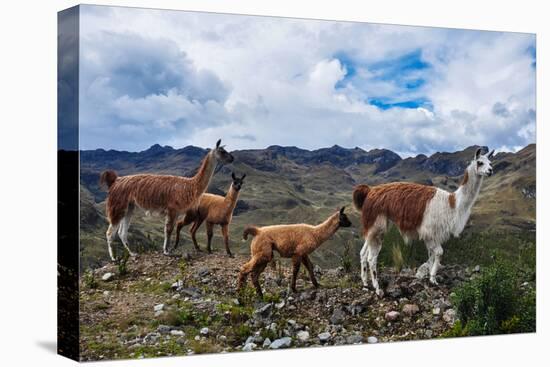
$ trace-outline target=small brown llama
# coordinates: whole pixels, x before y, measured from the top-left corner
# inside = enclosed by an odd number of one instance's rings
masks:
[[[201,251],[196,239],[196,232],[204,221],[206,221],[207,237],[207,251],[211,254],[211,243],[213,235],[213,229],[214,225],[220,225],[227,255],[233,257],[229,247],[229,225],[231,222],[233,214],[246,174],[239,178],[232,172],[232,183],[225,197],[223,196],[206,193],[201,196],[198,207],[187,211],[183,220],[178,221],[176,229],[175,249],[178,245],[180,236],[180,232],[183,227],[192,223],[190,230],[193,243],[197,251]]]
[[[197,205],[200,196],[206,191],[218,161],[223,164],[232,162],[234,157],[221,146],[221,138],[217,143],[215,148],[208,153],[202,161],[197,173],[192,177],[184,177],[168,175],[144,174],[139,174],[119,177],[114,171],[109,170],[102,173],[100,177],[100,184],[108,188],[108,195],[106,203],[106,210],[109,226],[106,235],[110,258],[115,261],[112,247],[112,243],[117,233],[123,244],[131,256],[135,256],[128,246],[128,231],[132,215],[136,205],[150,212],[157,212],[165,215],[165,221],[163,251],[164,255],[169,255],[170,238],[178,215],[184,213],[190,208]]]
[[[259,276],[273,257],[273,250],[277,251],[281,257],[292,259],[293,269],[290,289],[296,293],[296,279],[302,262],[307,269],[314,287],[318,288],[319,284],[315,278],[312,264],[309,255],[323,243],[329,239],[340,227],[350,227],[351,223],[344,211],[344,206],[319,225],[300,224],[282,225],[276,225],[263,227],[247,226],[242,234],[245,241],[249,235],[255,236],[251,244],[251,259],[241,267],[238,279],[237,290],[241,289],[247,277],[251,272],[251,280],[259,297],[264,297],[259,281]]]

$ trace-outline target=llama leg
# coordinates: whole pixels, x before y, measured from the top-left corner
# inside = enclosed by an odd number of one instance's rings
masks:
[[[240,291],[242,287],[245,283],[248,275],[252,270],[253,265],[254,261],[253,257],[252,259],[243,265],[240,270],[237,283],[237,291]]]
[[[224,242],[225,249],[228,256],[230,257],[234,257],[230,250],[229,245],[229,241],[228,226],[227,224],[221,226],[222,234]]]
[[[370,270],[371,281],[376,293],[379,297],[383,297],[384,293],[380,288],[377,277],[377,258],[379,253],[381,249],[382,244],[381,239],[373,237],[368,243],[368,256],[367,258]]]
[[[319,283],[317,281],[315,277],[313,266],[308,256],[307,255],[302,258],[302,261],[304,265],[308,271],[311,281],[314,287],[317,288],[319,287]]]
[[[268,263],[264,262],[260,262],[258,263],[257,263],[252,271],[251,280],[255,288],[257,294],[259,298],[263,298],[263,294],[260,283],[259,282],[259,277],[260,275],[264,270]]]
[[[183,229],[184,224],[183,220],[179,221],[178,220],[176,227],[176,236],[175,240],[174,249],[175,249],[178,247],[180,239],[180,234],[182,227]]]
[[[163,254],[165,255],[169,255],[169,252],[170,238],[175,225],[176,217],[177,217],[175,212],[171,211],[169,211],[166,217],[165,224],[164,235],[165,235],[163,247]]]
[[[120,223],[115,225],[111,224],[110,224],[106,233],[109,255],[112,261],[116,261],[113,251],[112,246],[112,242],[114,239],[116,235],[118,228],[120,225]]]
[[[202,251],[199,246],[196,238],[196,234],[199,228],[203,221],[203,219],[198,218],[193,224],[190,231],[193,243],[194,246],[196,251],[201,252],[203,252]]]
[[[301,257],[297,256],[296,256],[292,258],[293,268],[292,276],[291,281],[291,290],[296,293],[296,283],[297,275],[298,275],[301,263]]]
[[[423,279],[428,276],[433,264],[433,256],[434,256],[432,247],[431,246],[427,244],[427,248],[429,257],[426,262],[421,265],[417,270],[416,274],[416,278],[421,279]]]
[[[211,244],[212,239],[213,235],[213,224],[209,222],[207,222],[207,250],[210,255],[212,253]]]
[[[438,243],[433,249],[433,263],[430,272],[430,282],[435,285],[439,284],[438,283],[436,279],[436,275],[438,270],[440,266],[440,261],[443,254],[443,248]]]
[[[367,267],[368,261],[368,255],[369,251],[368,242],[366,238],[363,246],[360,252],[361,272],[361,277],[363,285],[364,288],[368,288],[368,265]]]
[[[125,247],[128,252],[130,256],[135,257],[136,253],[132,252],[129,247],[128,242],[128,236],[129,222],[130,220],[127,214],[127,216],[123,218],[119,227],[118,234],[121,241]]]

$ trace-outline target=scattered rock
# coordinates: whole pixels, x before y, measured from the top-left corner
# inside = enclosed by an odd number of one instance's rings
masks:
[[[156,332],[151,332],[153,333],[149,333],[143,338],[144,343],[149,344],[153,344],[157,343],[161,335],[160,333]]]
[[[441,311],[440,307],[435,307],[434,309],[433,307],[432,314],[434,315],[438,315],[442,312]]]
[[[208,275],[210,275],[210,271],[207,267],[203,267],[199,269],[196,274],[199,277],[204,277]]]
[[[433,331],[429,329],[426,329],[424,333],[427,338],[432,338],[433,335]]]
[[[282,309],[285,305],[285,301],[283,300],[279,301],[281,302],[275,304],[275,308],[278,309]]]
[[[330,322],[333,324],[342,324],[344,321],[346,316],[344,312],[341,308],[336,308],[333,312],[330,318]]]
[[[169,334],[171,330],[171,327],[167,325],[160,325],[157,327],[157,331],[161,334]]]
[[[242,351],[247,351],[245,352],[252,351],[258,346],[255,343],[251,342],[252,343],[247,343],[243,346]]]
[[[284,338],[277,339],[272,342],[269,347],[271,349],[277,349],[286,348],[290,347],[292,343],[292,339],[289,337],[282,337]]]
[[[173,336],[183,336],[186,334],[181,330],[171,330],[170,333]]]
[[[102,280],[106,282],[111,280],[113,279],[115,274],[110,272],[105,273],[102,277]]]
[[[325,343],[329,341],[332,337],[330,333],[328,332],[325,332],[318,334],[318,337],[321,342],[321,343]]]
[[[158,304],[154,306],[154,311],[156,312],[163,311],[165,306],[164,304]]]
[[[373,336],[369,336],[367,339],[367,343],[371,344],[378,343],[378,341],[377,337]]]
[[[400,313],[396,311],[390,311],[385,314],[385,319],[388,321],[395,321],[400,317]]]
[[[352,335],[351,335],[346,338],[346,343],[349,344],[360,344],[363,342],[363,338],[362,335],[356,334]]]
[[[480,266],[478,265],[476,265],[473,270],[473,272],[477,273],[480,272]]]
[[[418,305],[414,304],[405,304],[403,307],[402,311],[405,315],[410,317],[418,313],[419,312],[419,308]]]
[[[310,336],[309,332],[304,330],[300,331],[296,334],[297,339],[301,341],[301,342],[305,342],[309,340]]]
[[[200,329],[200,335],[204,336],[208,336],[209,334],[209,329],[208,327],[204,327]]]
[[[177,289],[182,287],[183,285],[183,284],[182,280],[179,280],[175,282],[171,285],[171,287],[173,290],[177,290]]]
[[[443,320],[449,324],[453,325],[456,319],[456,311],[453,309],[449,309],[445,311],[443,315]]]
[[[272,307],[273,307],[271,303],[268,303],[257,309],[254,312],[254,314],[263,318],[267,318],[271,316],[272,311]]]
[[[271,340],[268,338],[266,338],[263,343],[262,347],[265,348],[269,347],[271,343]]]

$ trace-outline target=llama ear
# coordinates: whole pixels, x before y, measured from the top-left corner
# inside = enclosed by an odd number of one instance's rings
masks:
[[[476,160],[480,157],[481,153],[481,148],[478,148],[476,151],[474,158]]]
[[[236,180],[236,177],[233,171],[231,174],[232,179],[235,180]]]
[[[241,181],[242,179],[243,181],[246,176],[246,174],[242,174],[244,175],[241,177]]]
[[[492,157],[493,159],[494,154],[494,150],[492,150],[487,156],[487,158],[491,159]]]
[[[339,212],[340,214],[344,214],[345,206],[343,206],[340,210]]]
[[[216,148],[220,148],[219,147],[221,143],[221,139],[219,139],[216,144]]]

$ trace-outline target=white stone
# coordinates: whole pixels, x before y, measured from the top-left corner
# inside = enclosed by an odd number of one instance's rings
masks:
[[[378,343],[378,339],[374,336],[369,336],[367,339],[367,343],[371,344]]]
[[[252,351],[258,346],[254,343],[253,342],[245,344],[243,348],[241,349],[244,351]]]
[[[204,327],[200,329],[200,335],[207,336],[209,333],[209,328],[205,327]]]
[[[310,337],[310,335],[308,331],[299,331],[296,335],[297,339],[303,342],[308,341]]]
[[[166,305],[163,304],[158,304],[154,306],[154,310],[155,312],[162,311],[164,310],[164,306]]]
[[[171,330],[170,333],[171,335],[176,336],[183,336],[186,334],[181,330]]]
[[[108,272],[106,273],[102,276],[102,280],[104,281],[108,281],[112,280],[113,276],[114,278],[114,273]]]
[[[290,337],[282,337],[284,338],[277,339],[272,342],[269,347],[270,349],[274,349],[287,348],[291,346],[292,340]]]
[[[325,332],[318,334],[318,337],[321,342],[326,342],[331,339],[331,334],[328,332]]]

